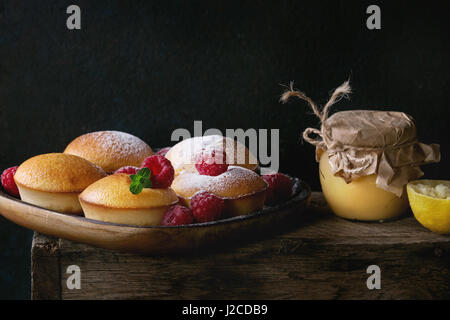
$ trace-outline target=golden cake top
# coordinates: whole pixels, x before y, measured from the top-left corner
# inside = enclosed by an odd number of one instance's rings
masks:
[[[36,190],[47,192],[80,192],[94,182],[106,176],[106,173],[98,166],[80,157],[72,155],[60,153],[51,153],[36,156],[29,159],[20,165],[14,177],[16,184]]]
[[[140,167],[145,158],[153,154],[152,149],[142,140],[130,134],[118,131],[99,131],[82,135],[71,142],[66,148],[64,153],[76,155],[86,159],[102,167],[106,172],[111,173],[123,166],[135,166]]]
[[[122,209],[141,209],[165,206],[174,204],[178,202],[177,194],[170,188],[161,189],[155,188],[144,188],[140,194],[132,194],[129,189],[131,182],[130,176],[128,174],[120,173],[118,174],[114,174],[97,181],[84,190],[79,197],[80,201],[93,205],[96,205],[104,207]]]

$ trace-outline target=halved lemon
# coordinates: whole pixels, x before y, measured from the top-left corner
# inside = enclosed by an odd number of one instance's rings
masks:
[[[431,231],[441,234],[450,234],[450,181],[440,180],[424,180],[426,179],[413,181],[407,184],[407,190],[410,206],[416,219],[425,227]]]

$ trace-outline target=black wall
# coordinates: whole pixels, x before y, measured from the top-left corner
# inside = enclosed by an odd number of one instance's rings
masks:
[[[304,104],[296,101],[283,106],[277,102],[282,90],[281,85],[295,79],[296,85],[321,104],[326,102],[329,92],[350,76],[354,92],[350,101],[343,101],[334,107],[334,111],[363,108],[404,111],[416,118],[420,140],[426,143],[441,143],[442,163],[423,167],[428,178],[450,179],[447,125],[450,117],[449,98],[449,69],[448,12],[443,2],[431,1],[415,4],[410,1],[128,1],[27,1],[3,0],[0,6],[0,169],[15,165],[34,155],[63,150],[66,144],[78,135],[91,131],[109,129],[121,130],[137,135],[154,147],[169,145],[171,132],[178,127],[192,129],[194,120],[203,120],[203,128],[281,128],[281,170],[303,178],[315,188],[319,188],[313,147],[300,141],[300,131],[309,126],[317,126],[318,122]],[[29,250],[31,233],[0,218],[0,298],[29,298]],[[76,3],[82,8],[82,30],[69,32],[66,27],[66,7]],[[370,31],[365,26],[367,5],[377,3],[382,9],[382,30]]]

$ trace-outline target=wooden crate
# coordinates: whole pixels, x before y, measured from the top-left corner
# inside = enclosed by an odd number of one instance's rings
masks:
[[[299,226],[284,234],[266,237],[234,248],[221,248],[214,252],[199,252],[186,255],[158,256],[144,256],[115,252],[38,234],[34,235],[32,250],[32,299],[39,299],[450,299],[450,238],[432,233],[424,228],[411,216],[395,221],[384,223],[356,223],[338,218],[330,214],[320,193],[313,193],[311,209],[305,214]],[[81,288],[69,290],[65,282],[70,275],[66,271],[69,265],[78,265],[81,271]],[[369,290],[366,283],[369,276],[366,269],[371,265],[378,265],[381,271],[381,289]]]

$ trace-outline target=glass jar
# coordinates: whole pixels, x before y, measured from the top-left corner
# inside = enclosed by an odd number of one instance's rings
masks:
[[[376,186],[377,175],[373,174],[355,179],[348,184],[343,178],[336,176],[332,173],[327,151],[322,151],[320,156],[319,167],[319,175],[323,194],[330,208],[337,216],[348,219],[366,221],[377,221],[394,219],[402,215],[407,209],[409,205],[407,196],[405,192],[399,197],[393,193],[380,188]]]
[[[291,96],[307,101],[315,115],[319,118],[321,125],[320,129],[308,128],[303,132],[303,139],[316,147],[316,160],[319,164],[319,173],[323,194],[333,212],[338,216],[349,219],[367,221],[388,220],[399,216],[409,207],[405,187],[407,183],[422,176],[421,165],[440,161],[439,145],[435,144],[426,145],[417,141],[416,128],[413,118],[403,112],[366,110],[340,111],[328,117],[330,106],[352,92],[348,81],[335,89],[329,100],[322,109],[303,93],[293,89],[292,82],[289,89],[282,94],[281,101],[286,102]]]

